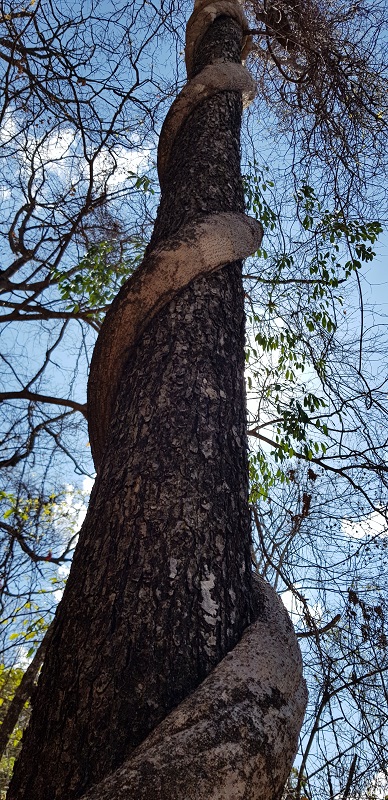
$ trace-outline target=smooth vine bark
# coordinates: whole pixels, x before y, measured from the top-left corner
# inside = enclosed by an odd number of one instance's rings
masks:
[[[251,581],[244,378],[244,313],[240,263],[233,263],[209,277],[196,280],[156,315],[131,353],[122,378],[107,447],[92,495],[63,599],[57,613],[53,635],[35,697],[32,717],[8,796],[9,800],[72,800],[109,774],[183,698],[188,695],[239,640],[244,629],[257,615]],[[206,213],[244,210],[240,163],[241,93],[223,92],[199,105],[182,127],[172,148],[150,251],[186,222]],[[218,60],[240,62],[243,33],[237,22],[225,16],[217,18],[201,41],[195,55],[195,71]]]

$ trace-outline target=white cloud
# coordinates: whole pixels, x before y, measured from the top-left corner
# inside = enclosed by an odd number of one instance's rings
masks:
[[[105,181],[108,180],[108,186],[111,188],[127,181],[131,173],[137,173],[142,169],[146,169],[149,159],[151,150],[144,148],[137,150],[130,150],[122,146],[116,146],[112,152],[106,149],[101,151],[94,163],[94,174],[97,181],[100,179],[102,185],[105,185]]]
[[[18,149],[18,154],[24,164],[30,164],[31,160],[44,166],[46,171],[58,176],[65,177],[70,181],[80,176],[80,169],[84,176],[88,180],[89,165],[84,158],[79,133],[72,127],[68,126],[52,131],[47,137],[30,135],[21,143]],[[131,173],[137,173],[147,167],[151,152],[150,148],[129,149],[117,144],[113,149],[103,148],[93,162],[94,181],[98,184],[101,180],[101,187],[105,187],[106,180],[111,188],[127,181]],[[0,143],[5,143],[22,133],[14,116],[10,113],[6,115],[0,130]]]
[[[82,491],[88,494],[90,494],[91,491],[93,487],[96,478],[92,478],[88,476],[84,478],[82,486]]]
[[[89,477],[85,477],[82,484],[82,490],[77,490],[71,485],[67,485],[65,498],[59,506],[62,510],[67,525],[71,525],[72,530],[76,531],[81,527],[86,515],[87,511],[89,496],[95,480]],[[57,576],[61,581],[66,579],[70,571],[70,564],[65,563],[59,566],[57,572]],[[57,602],[61,600],[63,593],[63,587],[54,591],[54,596]]]
[[[57,576],[59,580],[64,581],[68,577],[70,570],[70,564],[63,564],[58,567]],[[53,594],[55,599],[58,604],[63,597],[64,586],[59,589],[55,590]]]
[[[287,590],[281,594],[281,598],[284,605],[289,614],[294,617],[302,618],[303,614],[303,604],[297,598],[291,590]]]
[[[36,141],[31,140],[31,143],[34,148],[39,147],[39,156],[43,164],[47,165],[47,167],[58,174],[68,170],[69,166],[64,157],[72,156],[76,149],[77,145],[77,133],[71,128],[66,128],[58,131],[54,131],[51,135],[40,144]]]
[[[89,477],[85,477],[82,484],[82,489],[77,489],[71,484],[67,485],[65,497],[59,505],[65,517],[73,530],[78,530],[81,526],[85,518],[87,510],[89,497],[91,491],[95,480]]]
[[[388,796],[388,781],[386,777],[383,772],[378,772],[375,776],[371,783],[362,795],[360,799],[359,795],[356,796],[361,800],[385,800]],[[341,800],[341,795],[338,795],[338,800]],[[354,796],[350,795],[350,800]]]
[[[306,607],[291,590],[287,590],[281,594],[281,598],[284,605],[291,617],[295,625],[299,622],[304,622],[306,610],[310,615],[310,616],[318,626],[320,625],[324,614],[322,605],[318,602],[311,605],[308,603]]]
[[[11,113],[7,112],[4,117],[3,122],[0,128],[0,142],[5,143],[9,142],[18,132],[17,126],[14,118]]]
[[[358,539],[369,537],[384,536],[388,535],[388,525],[386,517],[383,512],[374,511],[369,515],[359,521],[343,520],[341,525],[343,533],[348,537]]]
[[[133,173],[137,174],[147,167],[150,155],[150,149],[144,148],[130,150],[117,144],[112,151],[107,148],[103,148],[92,163],[94,188],[98,191],[99,185],[102,191],[107,186],[111,189],[125,183]],[[39,146],[39,156],[46,169],[57,175],[66,176],[69,181],[76,177],[81,169],[84,179],[89,180],[89,165],[83,157],[79,148],[79,137],[72,129],[68,128],[52,134],[46,141]]]
[[[0,186],[0,202],[3,202],[12,197],[12,193],[11,193],[10,189],[4,186]]]

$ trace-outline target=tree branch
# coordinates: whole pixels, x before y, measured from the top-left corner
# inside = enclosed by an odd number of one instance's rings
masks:
[[[15,399],[17,400],[22,399],[34,402],[44,403],[72,408],[73,410],[81,412],[87,419],[87,407],[86,405],[70,399],[64,399],[32,392],[26,389],[20,391],[8,392],[0,392],[0,402]]]

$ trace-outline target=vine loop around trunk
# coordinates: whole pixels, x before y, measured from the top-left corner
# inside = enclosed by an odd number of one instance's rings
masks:
[[[263,233],[261,222],[240,213],[221,213],[203,216],[186,224],[172,237],[146,255],[142,264],[123,286],[110,307],[103,324],[93,353],[88,384],[88,412],[90,444],[95,467],[99,469],[106,444],[121,376],[131,350],[152,318],[181,290],[196,278],[219,269],[229,263],[245,259],[259,248]],[[255,82],[243,65],[232,63],[222,63],[207,66],[191,79],[173,103],[162,128],[158,149],[158,172],[162,191],[174,141],[179,131],[198,104],[220,92],[233,91],[241,93],[245,105],[252,101],[256,92]],[[189,77],[192,70],[191,62],[198,42],[217,16],[231,14],[245,29],[244,15],[238,3],[221,0],[206,4],[202,1],[195,8],[192,17],[194,24],[188,23],[188,45],[190,52]]]
[[[98,471],[106,444],[121,376],[131,350],[150,321],[178,292],[200,275],[208,274],[231,262],[246,258],[259,248],[262,236],[262,228],[260,223],[244,214],[224,212],[200,217],[182,227],[175,235],[153,250],[134,274],[123,286],[110,307],[96,343],[91,364],[88,386],[88,409],[89,435],[93,459]]]
[[[162,721],[119,768],[84,796],[85,800],[222,800],[279,800],[294,757],[307,698],[300,651],[290,619],[276,592],[263,580],[257,585],[260,619],[248,627],[239,643],[218,665],[198,688]],[[196,278],[253,254],[260,245],[263,231],[260,222],[241,213],[223,212],[203,216],[185,223],[175,234],[148,252],[141,267],[124,285],[108,312],[96,345],[91,366],[88,390],[89,427],[92,452],[97,470],[103,457],[122,373],[130,364],[131,351],[149,322],[176,294]],[[245,32],[248,28],[241,6],[232,0],[198,1],[188,25],[186,59],[189,81],[173,104],[162,129],[158,154],[158,171],[162,189],[168,173],[171,154],[176,136],[198,104],[219,92],[231,91],[240,92],[244,102],[249,102],[255,94],[255,84],[244,66],[234,63],[212,63],[193,76],[195,49],[217,16],[231,16]]]
[[[301,655],[290,619],[275,590],[259,578],[257,587],[261,604],[260,620],[249,626],[238,644],[216,667],[194,693],[187,698],[153,731],[120,768],[84,796],[82,800],[200,800],[279,800],[294,757],[299,731],[307,700],[306,686],[302,676]]]

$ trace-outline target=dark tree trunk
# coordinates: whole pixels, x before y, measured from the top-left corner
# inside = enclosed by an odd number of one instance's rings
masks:
[[[131,354],[121,384],[109,442],[93,492],[35,698],[32,720],[9,793],[9,800],[68,800],[79,796],[118,765],[181,700],[192,691],[235,644],[254,615],[252,604],[244,378],[244,320],[241,264],[235,262],[207,278],[198,279],[171,301],[151,322]],[[239,137],[242,107],[239,92],[223,92],[201,104],[184,123],[174,144],[150,249],[179,229],[182,224],[208,212],[244,210],[239,160]],[[238,24],[225,16],[213,22],[196,53],[197,70],[217,59],[239,62],[243,35]]]

